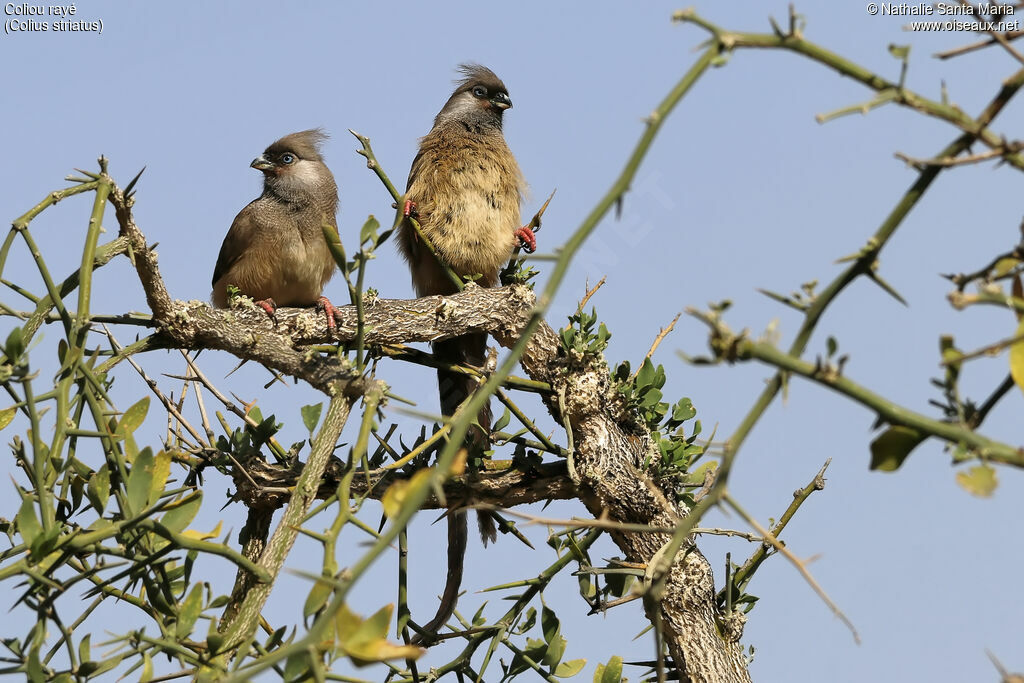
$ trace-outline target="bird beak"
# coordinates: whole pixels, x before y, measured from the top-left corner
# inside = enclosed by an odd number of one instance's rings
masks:
[[[251,168],[253,168],[264,172],[269,170],[273,168],[274,166],[263,154],[255,159],[251,163]]]
[[[490,101],[493,107],[500,110],[510,109],[513,106],[511,101],[507,94],[503,93],[497,93]]]

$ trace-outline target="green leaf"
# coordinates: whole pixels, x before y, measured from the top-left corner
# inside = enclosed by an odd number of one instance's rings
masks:
[[[268,652],[277,648],[283,641],[288,628],[284,626],[274,631],[264,645],[264,649]]]
[[[646,358],[636,376],[636,386],[641,389],[650,385],[654,382],[655,376],[655,369],[650,359]]]
[[[1012,271],[1017,266],[1022,262],[1016,258],[1008,257],[998,260],[994,265],[991,274],[993,278],[998,278],[1006,275]]]
[[[559,678],[569,678],[578,674],[586,664],[586,659],[576,659],[562,662],[555,668],[554,675]]]
[[[175,507],[168,510],[163,516],[160,521],[163,526],[176,533],[180,533],[186,529],[196,516],[200,508],[202,497],[202,491],[197,491],[181,501],[180,503],[174,503]]]
[[[829,357],[834,356],[838,348],[838,344],[835,338],[831,336],[829,336],[826,343],[827,347],[827,354]]]
[[[355,641],[372,640],[386,637],[394,606],[391,604],[387,604],[364,621],[352,636]]]
[[[39,654],[40,645],[36,645],[31,649],[26,665],[26,674],[31,683],[44,683],[46,680]]]
[[[209,653],[214,654],[219,654],[224,642],[224,636],[220,633],[214,632],[208,634],[206,637],[206,641]],[[227,597],[225,596],[225,600],[220,606],[227,603]],[[212,602],[209,607],[216,608]]]
[[[871,459],[870,470],[896,471],[910,454],[926,437],[916,430],[902,426],[891,426],[870,443]]]
[[[124,655],[118,655],[116,656],[111,656],[98,663],[98,665],[93,673],[93,677],[98,677],[102,674],[115,668],[120,665]]]
[[[222,595],[215,597],[209,604],[210,609],[216,609],[225,606],[230,601],[230,597],[226,595]]]
[[[300,408],[300,411],[303,423],[312,436],[319,421],[322,410],[322,403],[318,403],[311,405],[307,405]]]
[[[360,233],[360,244],[364,244],[368,242],[376,242],[376,231],[380,226],[379,221],[372,215],[370,215],[362,227]]]
[[[140,683],[148,683],[153,677],[154,673],[152,660],[148,652],[143,652],[143,660],[142,671],[139,678]]]
[[[78,657],[81,662],[91,661],[91,650],[90,646],[91,634],[87,634],[80,642],[78,649]]]
[[[17,527],[22,538],[27,546],[31,546],[33,542],[42,532],[42,527],[37,517],[33,500],[29,495],[23,499],[22,504],[16,517]]]
[[[586,574],[579,574],[577,577],[579,587],[580,595],[586,599],[593,597],[596,592],[596,589],[590,575]]]
[[[511,416],[509,409],[506,407],[501,417],[496,421],[492,427],[492,431],[501,431],[509,424]]]
[[[170,474],[170,468],[172,457],[172,453],[162,450],[154,458],[153,474],[147,503],[150,505],[154,504],[161,496],[164,492],[165,487]]]
[[[0,430],[1,430],[8,426],[14,418],[16,414],[16,408],[12,406],[6,409],[0,410]]]
[[[126,500],[129,510],[124,511],[126,515],[138,513],[145,507],[150,495],[154,474],[155,462],[151,449],[147,447],[139,452],[132,465],[126,485]]]
[[[542,609],[541,623],[544,640],[548,645],[548,651],[551,652],[551,645],[560,639],[560,622],[555,612],[545,605]],[[561,653],[557,651],[558,657],[550,661],[545,662],[550,666],[556,665],[560,658]]]
[[[21,327],[15,327],[8,336],[5,345],[5,352],[8,362],[12,364],[16,363],[24,351],[23,332]]]
[[[631,574],[617,574],[607,574],[605,577],[605,583],[608,593],[616,597],[623,597],[636,579],[637,577]]]
[[[527,611],[524,618],[521,621],[519,625],[515,630],[516,635],[521,635],[532,629],[536,622],[536,610],[534,607],[530,607]]]
[[[1024,341],[1019,341],[1010,346],[1009,354],[1010,372],[1015,384],[1024,392]],[[1022,320],[1016,330],[1014,336],[1019,337],[1024,334],[1024,320]]]
[[[122,416],[117,425],[117,434],[122,437],[126,437],[134,432],[144,421],[149,409],[150,401],[149,397],[144,397],[125,411]]]
[[[298,652],[288,657],[286,663],[284,673],[284,682],[289,683],[307,680],[307,673],[309,670],[309,654],[306,652]]]
[[[195,623],[200,615],[202,610],[203,587],[202,583],[196,583],[190,590],[187,596],[181,605],[178,614],[178,619],[175,625],[175,636],[180,639],[185,639],[192,633]]]
[[[30,560],[33,562],[40,562],[52,551],[56,544],[61,532],[61,525],[52,525],[50,529],[37,536],[30,545]]]
[[[619,655],[612,656],[607,664],[598,664],[596,668],[593,681],[596,683],[620,683],[622,678],[623,660]]]
[[[676,405],[673,412],[673,420],[680,422],[686,421],[696,416],[696,410],[689,398],[682,398]]]
[[[323,580],[317,580],[314,584],[307,597],[303,609],[303,616],[307,618],[321,609],[326,603],[333,593],[334,584]]]
[[[956,482],[969,493],[976,496],[986,498],[992,495],[998,484],[995,469],[987,464],[982,464],[956,474]]]
[[[902,45],[890,44],[887,49],[893,57],[904,61],[908,58],[911,47],[910,45]]]
[[[548,643],[548,646],[542,658],[542,663],[550,668],[554,668],[558,666],[565,651],[567,643],[566,639],[559,634],[561,633],[556,633],[554,639]]]

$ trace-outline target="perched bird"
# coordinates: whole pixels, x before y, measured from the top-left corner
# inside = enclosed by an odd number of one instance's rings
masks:
[[[474,282],[483,287],[497,286],[500,268],[510,259],[517,244],[532,252],[536,242],[530,229],[520,227],[520,204],[525,184],[517,163],[507,145],[502,132],[503,113],[513,106],[504,83],[490,70],[474,63],[458,67],[463,77],[435,119],[432,130],[422,139],[409,176],[399,233],[399,247],[411,269],[413,285],[419,296],[453,294],[457,289],[443,266],[450,268],[458,278],[478,276]],[[437,614],[423,629],[434,634],[452,614],[459,590],[466,542],[466,513],[453,511],[448,514],[448,578]],[[483,368],[485,363],[487,335],[482,332],[433,343],[434,356],[441,360]],[[449,417],[478,385],[474,378],[438,369],[441,411]],[[489,406],[484,406],[467,438],[467,446],[478,454],[487,448],[491,417]],[[493,519],[481,515],[481,532],[486,540],[494,538]],[[416,219],[437,256],[423,242],[410,219]]]
[[[322,232],[323,223],[335,225],[338,206],[338,190],[333,176],[320,155],[320,145],[327,136],[322,130],[314,129],[290,134],[271,144],[250,166],[264,173],[264,193],[241,210],[235,218],[222,244],[212,279],[212,302],[219,308],[228,307],[228,286],[234,286],[243,294],[251,297],[272,317],[277,306],[317,306],[325,311],[329,330],[335,327],[334,308],[321,291],[337,269]]]

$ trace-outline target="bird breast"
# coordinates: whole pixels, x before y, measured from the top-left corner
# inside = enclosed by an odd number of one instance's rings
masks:
[[[410,197],[423,197],[416,202],[423,218],[422,227],[444,261],[460,275],[483,274],[485,285],[493,284],[497,272],[511,256],[515,246],[515,232],[519,225],[522,180],[518,167],[502,137],[498,135],[484,141],[468,140],[450,142],[424,155],[419,171],[410,188]],[[426,139],[423,152],[428,152]]]
[[[323,237],[308,241],[293,235],[291,239],[279,240],[277,249],[266,256],[277,263],[273,267],[277,272],[275,291],[271,296],[279,306],[309,306],[317,300],[334,271],[334,263]]]

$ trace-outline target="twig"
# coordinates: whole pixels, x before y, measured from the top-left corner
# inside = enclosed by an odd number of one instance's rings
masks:
[[[1006,349],[1014,344],[1024,341],[1024,334],[1006,338],[980,348],[973,351],[960,354],[954,357],[943,359],[939,364],[943,366],[958,365],[963,362],[975,359],[984,356],[994,356]]]
[[[389,193],[396,202],[401,201],[401,195],[381,167],[377,160],[371,147],[369,138],[358,133],[352,129],[348,131],[360,142],[362,149],[357,151],[357,153],[367,159],[367,167],[373,171],[385,186]]]
[[[918,170],[922,170],[927,167],[932,166],[947,168],[958,166],[963,166],[978,163],[1003,156],[1007,154],[1015,154],[1024,149],[1024,143],[1018,142],[1007,143],[1004,147],[992,149],[987,151],[962,157],[949,157],[930,159],[917,159],[898,152],[893,155]]]
[[[850,630],[856,643],[860,644],[861,640],[857,631],[852,623],[833,601],[829,597],[806,568],[805,562],[796,557],[785,545],[781,543],[766,529],[762,526],[741,507],[729,494],[724,494],[723,501],[727,504],[770,543],[777,551],[786,556],[797,569],[807,582],[832,611]]]
[[[1024,65],[1024,55],[1017,51],[1002,34],[986,26],[985,30],[990,35],[992,39],[999,43],[1002,47],[1020,63]],[[971,7],[970,3],[966,0],[960,0],[960,5],[967,7]]]
[[[944,60],[965,54],[976,50],[985,48],[996,44],[997,42],[994,38],[990,37],[989,39],[972,43],[941,52],[936,53],[932,56],[941,60]],[[1008,40],[1014,40],[1024,35],[1024,31],[1017,30],[1015,31],[1008,31],[1002,35]]]
[[[198,445],[206,443],[202,435],[187,421],[174,404],[174,402],[168,399],[159,388],[157,382],[148,376],[144,369],[135,362],[133,358],[129,357],[127,359],[130,364],[142,378],[147,385],[160,401],[169,414],[173,415],[177,422],[187,430]],[[103,329],[115,351],[119,351],[121,347],[108,327],[104,324]],[[215,448],[212,443],[208,443],[208,448]]]
[[[840,113],[859,111],[865,106],[871,107],[893,102],[945,121],[959,128],[966,134],[992,148],[1000,148],[1004,142],[1001,136],[987,129],[991,119],[983,116],[972,118],[957,107],[925,97],[907,88],[901,83],[894,83],[852,62],[820,45],[807,40],[791,25],[789,33],[762,34],[727,31],[698,16],[692,9],[677,11],[672,17],[676,21],[692,23],[708,31],[723,48],[734,51],[743,48],[763,49],[768,48],[782,49],[800,54],[862,84],[879,95],[871,102],[844,110]],[[1010,88],[1014,91],[1019,88],[1024,75],[1024,69],[1003,83],[1004,90]],[[1019,170],[1024,170],[1024,159],[1018,154],[1006,156],[1007,162]]]
[[[487,504],[477,504],[469,507],[476,509],[495,511],[527,521],[527,526],[539,525],[579,529],[599,529],[637,533],[650,533],[669,534],[675,531],[675,527],[658,527],[647,525],[616,522],[605,519],[589,520],[577,518],[565,519],[549,518]],[[765,542],[762,537],[746,532],[731,529],[696,527],[690,531],[695,534],[720,535],[730,537],[738,537],[753,542]]]
[[[645,357],[650,360],[662,341],[672,332],[682,313],[681,312],[676,314],[676,315],[667,327],[659,330],[659,333],[652,344]]]
[[[778,539],[789,522],[807,499],[816,491],[824,490],[825,484],[825,473],[831,461],[830,457],[813,478],[810,483],[794,492],[793,499],[781,517],[771,529],[772,538]],[[757,569],[768,558],[770,545],[766,542],[753,553],[735,573],[733,581],[738,590],[743,591],[749,583]],[[731,586],[727,583],[719,593],[719,603],[731,592]]]
[[[500,388],[495,391],[496,397],[507,407],[520,423],[530,431],[541,443],[547,451],[554,453],[561,451],[562,449],[551,441],[522,411]]]
[[[606,282],[606,276],[602,276],[598,283],[594,287],[587,290],[577,306],[577,313],[582,313],[586,305],[590,299]]]

